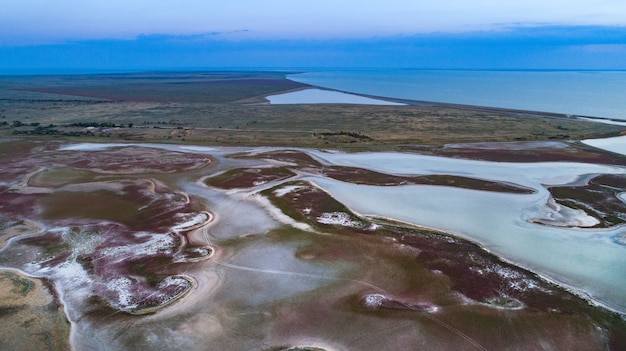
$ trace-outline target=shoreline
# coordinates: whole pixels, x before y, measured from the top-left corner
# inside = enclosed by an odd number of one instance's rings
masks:
[[[624,80],[623,70],[601,70],[593,71],[606,74],[592,77],[574,74],[587,70],[515,70],[423,69],[416,70],[386,69],[355,70],[336,68],[311,70],[300,73],[287,74],[286,78],[295,82],[348,93],[381,98],[391,101],[413,103],[418,106],[459,108],[477,111],[494,111],[575,117],[581,117],[621,121],[626,121],[626,104],[621,103],[620,97],[626,90],[618,88]],[[602,88],[604,84],[617,84],[614,88],[600,95],[594,91]],[[606,96],[618,102],[608,109]],[[567,96],[572,98],[566,103],[557,103]],[[575,84],[567,87],[567,94],[562,94],[566,84]],[[542,91],[542,95],[533,95],[537,91]],[[533,104],[522,103],[533,100]],[[397,98],[393,96],[405,96]],[[592,89],[583,88],[588,86]]]
[[[381,98],[368,97],[363,95],[338,91],[330,89],[311,87],[288,92],[271,95],[265,97],[271,105],[310,104],[345,104],[368,105],[403,106],[407,104],[394,102]]]
[[[526,334],[528,343],[535,334],[554,338],[582,323],[587,334],[621,346],[626,313],[622,291],[626,281],[618,268],[624,266],[625,224],[598,231],[572,228],[557,232],[532,226],[527,232],[515,231],[518,222],[509,221],[509,215],[529,223],[526,213],[544,213],[543,201],[529,202],[549,184],[582,185],[596,168],[600,174],[618,174],[621,180],[610,183],[626,192],[626,157],[586,144],[586,138],[600,138],[608,130],[626,130],[626,126],[600,126],[601,122],[570,115],[410,100],[413,106],[312,106],[274,107],[251,103],[263,93],[245,101],[191,105],[154,105],[165,115],[179,110],[179,121],[138,125],[156,115],[146,114],[137,119],[144,107],[113,118],[113,123],[135,124],[113,138],[36,136],[2,139],[16,143],[3,145],[6,182],[0,188],[6,206],[0,216],[25,216],[14,228],[33,234],[45,229],[57,234],[70,248],[52,246],[56,241],[43,242],[37,250],[54,256],[59,252],[88,257],[95,241],[73,241],[76,236],[91,238],[86,231],[54,231],[53,224],[82,214],[83,199],[62,195],[63,189],[79,195],[105,189],[94,198],[106,205],[97,215],[121,222],[124,214],[137,233],[136,240],[123,240],[119,226],[105,224],[93,237],[120,244],[99,257],[121,257],[124,280],[112,275],[101,279],[98,294],[108,298],[92,308],[74,283],[82,269],[88,272],[90,262],[59,257],[49,265],[67,260],[67,271],[33,271],[33,279],[46,281],[69,322],[71,347],[98,346],[90,340],[149,346],[148,340],[132,341],[154,323],[164,323],[185,317],[171,335],[156,335],[162,345],[190,340],[187,331],[218,347],[219,341],[237,335],[237,325],[264,328],[265,322],[281,331],[267,339],[270,346],[277,335],[286,334],[286,341],[299,341],[297,317],[302,315],[303,337],[319,336],[313,328],[319,315],[320,340],[336,331],[335,321],[354,332],[358,325],[342,321],[369,321],[383,331],[405,312],[392,309],[406,297],[410,308],[427,308],[419,300],[441,298],[441,307],[465,306],[462,301],[477,302],[466,311],[455,307],[441,312],[443,320],[470,333],[488,331],[479,324],[485,310],[500,320],[499,330]],[[358,267],[357,275],[400,296],[382,310],[360,310],[359,285],[345,285],[354,290],[325,290],[315,291],[322,279],[345,277],[334,273],[334,267]],[[361,228],[319,219],[337,213],[335,204],[308,202],[323,194],[296,193],[291,207],[268,203],[263,191],[290,181],[306,181],[348,210],[373,224]],[[400,165],[423,165],[439,182],[436,192],[401,187],[400,179],[393,192],[348,187],[361,181],[386,182],[384,175],[404,174]],[[380,171],[383,175],[364,174],[346,177],[344,185],[329,187],[323,180],[343,181],[332,177],[330,166],[356,166],[348,161],[325,160],[325,153],[350,148],[352,152],[379,152],[379,156],[365,155],[364,170]],[[251,180],[265,180],[231,190],[207,189],[205,179],[233,169],[260,169]],[[501,194],[453,176],[458,172],[477,180],[542,189],[529,195]],[[69,204],[55,219],[44,220],[26,204],[57,206],[52,202],[37,202],[39,197]],[[57,194],[11,192],[11,185],[28,186],[51,184]],[[108,113],[129,104],[76,106],[77,111]],[[37,102],[23,102],[27,107],[42,113],[25,121],[46,123],[42,116],[66,111],[37,109]],[[427,159],[404,159],[380,151],[445,158],[450,165]],[[436,294],[432,283],[454,284],[458,295]],[[146,309],[128,310],[130,295],[141,298]],[[93,327],[102,326],[128,334],[128,339],[110,339],[107,330]],[[5,265],[22,262],[8,243]],[[511,302],[524,301],[519,311],[494,311]],[[146,290],[136,276],[150,279],[154,293],[143,299]],[[77,166],[64,172],[39,174],[44,167],[54,171],[64,164]],[[296,173],[286,179],[272,179],[283,167]],[[463,160],[476,160],[480,154],[487,163],[471,167]],[[255,143],[260,134],[236,137],[254,131],[273,136]],[[30,278],[30,268],[15,264],[16,271]],[[8,207],[14,197],[25,202],[24,207]],[[308,133],[300,139],[291,135],[294,127]],[[435,146],[435,140],[450,140],[451,146]],[[117,205],[118,198],[132,205],[129,210]],[[487,136],[496,134],[504,144],[495,144]],[[93,261],[105,273],[107,261]],[[116,318],[98,321],[101,312]],[[132,328],[109,322],[130,321]],[[461,321],[471,311],[477,319]],[[483,341],[495,334],[475,334]],[[173,297],[159,306],[160,296]],[[391,330],[381,341],[399,334]],[[293,211],[311,215],[302,220]],[[467,187],[445,185],[452,180]],[[118,183],[119,187],[104,186],[107,181]],[[196,123],[204,118],[210,129]],[[597,208],[588,197],[583,204]],[[103,115],[88,115],[97,122]],[[444,266],[446,257],[456,264]],[[171,213],[172,205],[184,207]],[[313,232],[307,235],[291,227]],[[493,237],[512,238],[493,242]],[[257,273],[280,273],[268,277]]]
[[[199,168],[172,174],[163,171],[133,176],[135,189],[126,195],[139,206],[153,199],[154,194],[172,194],[163,206],[171,209],[171,203],[186,205],[151,239],[143,226],[135,228],[141,235],[123,246],[150,243],[130,250],[120,249],[119,254],[138,268],[130,274],[122,273],[127,280],[103,278],[107,285],[102,304],[92,307],[84,299],[84,291],[73,288],[69,270],[51,276],[54,292],[69,323],[69,337],[72,347],[91,347],[91,333],[101,340],[108,340],[108,334],[97,329],[99,312],[121,321],[145,321],[144,326],[183,317],[180,331],[197,332],[201,340],[213,340],[225,340],[235,331],[218,313],[247,313],[251,307],[271,305],[265,318],[286,331],[270,341],[283,340],[292,345],[300,345],[299,338],[283,326],[294,316],[302,316],[299,325],[307,328],[302,337],[315,335],[308,326],[318,326],[325,337],[327,321],[309,320],[310,312],[324,306],[320,316],[332,317],[344,310],[369,320],[360,313],[382,317],[374,325],[383,327],[394,323],[387,316],[405,316],[417,324],[441,321],[441,326],[451,325],[482,344],[486,340],[471,325],[455,319],[470,312],[481,321],[496,317],[508,331],[520,327],[527,317],[540,318],[539,325],[549,327],[543,334],[552,337],[582,322],[588,335],[608,335],[613,345],[621,342],[620,331],[626,317],[620,304],[619,288],[624,281],[602,263],[622,263],[622,258],[612,259],[613,246],[599,265],[609,274],[588,284],[586,278],[599,270],[592,267],[569,274],[558,269],[559,265],[541,266],[521,254],[526,246],[511,246],[514,250],[501,250],[462,228],[442,226],[421,216],[403,218],[402,211],[378,211],[385,207],[385,192],[361,192],[375,207],[360,207],[344,198],[342,188],[329,187],[323,182],[318,168],[332,164],[322,153],[306,148],[205,148],[166,144],[127,144],[126,152],[112,147],[120,144],[53,143],[46,157],[51,158],[61,150],[83,150],[64,162],[86,159],[109,159],[111,154],[155,155],[152,149],[183,152],[182,157],[212,158],[223,167],[210,169]],[[232,169],[248,170],[262,178],[270,173],[253,172],[259,168],[297,168],[293,177],[263,183],[249,181],[244,188],[206,191],[205,177]],[[349,222],[324,222],[319,218],[344,211],[364,224],[357,228]],[[312,190],[290,192],[292,184],[283,184],[296,180],[308,180]],[[28,277],[46,279],[46,271],[35,271],[16,265],[18,271]],[[15,173],[16,182],[45,162],[45,158]],[[90,242],[71,243],[74,255],[94,249]],[[146,290],[133,276],[154,278],[154,289]],[[577,173],[565,169],[538,172],[537,177]],[[361,303],[372,294],[385,304],[369,308]],[[160,232],[176,233],[181,239],[168,243]],[[501,214],[518,214],[518,206],[506,206]],[[452,210],[437,212],[448,222],[456,212]],[[471,175],[471,170],[454,161],[450,166]],[[476,189],[458,189],[443,185],[453,195]],[[447,172],[435,163],[427,163],[433,172]],[[416,202],[404,207],[415,213],[422,207]],[[483,225],[482,230],[492,232],[490,222],[474,221]],[[150,267],[171,261],[172,265],[155,270]],[[465,201],[480,203],[480,197],[469,196]],[[492,164],[483,171],[499,174]],[[522,329],[528,339],[533,337],[533,330]],[[546,267],[548,274],[527,267]],[[182,341],[186,334],[177,334],[172,341]],[[280,200],[276,203],[268,203],[268,194]],[[373,163],[368,165],[375,168],[377,157],[366,156]],[[122,183],[127,176],[121,174],[113,178]],[[303,297],[302,304],[297,301],[279,298]],[[124,328],[104,322],[114,330]],[[425,197],[426,201],[439,202],[437,198]],[[495,194],[499,197],[528,195]],[[213,329],[201,329],[209,322]],[[384,161],[395,158],[382,154]],[[530,171],[534,167],[526,165],[521,168]],[[271,189],[282,184],[285,190]],[[83,314],[93,307],[93,315]],[[348,309],[336,310],[337,304]],[[86,267],[71,265],[74,270]],[[132,335],[142,334],[135,329]]]
[[[622,120],[608,117],[592,116],[564,113],[535,110],[520,109],[490,106],[486,105],[479,105],[432,101],[387,97],[377,95],[358,93],[338,89],[308,84],[311,86],[298,89],[297,91],[309,89],[315,89],[332,91],[350,95],[355,95],[371,99],[391,102],[399,104],[397,107],[410,106],[440,108],[448,108],[467,111],[478,112],[499,113],[504,115],[515,116],[538,117],[586,121],[596,123],[602,123],[622,126],[626,126],[626,119]],[[318,103],[319,104],[333,104],[332,102]]]
[[[233,71],[216,74],[178,74],[174,72],[155,73],[148,90],[140,89],[145,83],[142,74],[129,74],[110,77],[105,88],[94,83],[101,83],[101,77],[94,75],[80,81],[74,76],[55,76],[48,80],[24,80],[24,90],[12,91],[7,100],[6,119],[20,122],[0,127],[0,133],[8,138],[18,135],[28,139],[53,138],[78,141],[150,142],[197,145],[219,145],[296,146],[314,148],[336,148],[350,150],[380,150],[408,144],[431,145],[484,141],[545,140],[574,140],[617,135],[626,128],[605,118],[601,118],[528,110],[398,98],[354,93],[290,80],[290,74],[298,72],[284,71]],[[348,104],[269,104],[267,97],[279,94],[300,92],[305,89],[315,89],[362,98],[403,104],[407,106]],[[80,102],[75,99],[75,93],[87,94],[93,98]],[[51,100],[53,92],[66,94]],[[68,83],[76,88],[67,90]],[[47,93],[27,93],[32,90]],[[63,103],[59,110],[54,106]]]
[[[600,301],[594,298],[584,290],[562,282],[557,279],[545,274],[538,272],[527,267],[521,262],[510,260],[484,246],[481,242],[462,234],[442,230],[434,227],[430,227],[388,217],[375,215],[363,214],[355,211],[351,208],[349,210],[359,216],[374,220],[381,220],[388,223],[402,227],[422,229],[435,232],[437,234],[451,237],[455,239],[460,239],[475,244],[482,250],[492,255],[501,261],[525,271],[580,298],[586,301],[592,306],[602,308],[623,318],[626,318],[626,311],[621,311],[611,307]]]
[[[438,229],[433,227],[423,226],[409,222],[405,222],[411,226],[424,228],[446,233],[454,237],[460,238],[476,244],[486,251],[505,262],[521,268],[539,276],[552,283],[569,291],[591,303],[601,306],[607,310],[623,315],[626,315],[626,311],[623,312],[617,309],[611,307],[602,301],[592,298],[590,294],[583,289],[577,289],[568,284],[562,282],[558,279],[552,277],[546,274],[540,274],[531,269],[521,262],[514,261],[506,259],[505,257],[490,250],[484,247],[481,242],[473,238],[451,231]],[[366,217],[371,218],[377,217],[382,218],[386,218],[383,216],[366,215],[360,214]],[[102,150],[108,147],[105,145],[101,145],[93,150]],[[159,147],[159,145],[153,144],[148,144],[147,147]],[[194,150],[180,150],[183,151],[194,153]],[[394,220],[397,222],[403,222],[403,221]],[[287,223],[280,221],[286,224],[290,224],[292,223]],[[328,193],[325,189],[324,191]]]

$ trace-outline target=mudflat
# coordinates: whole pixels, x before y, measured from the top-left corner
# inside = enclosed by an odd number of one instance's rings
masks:
[[[73,349],[138,349],[163,346],[216,349],[319,350],[385,348],[408,348],[425,343],[446,350],[545,347],[619,350],[624,341],[624,320],[620,314],[592,304],[564,287],[494,255],[477,244],[448,233],[388,217],[358,214],[337,199],[324,180],[359,186],[390,188],[445,188],[452,192],[476,192],[514,199],[538,196],[527,184],[483,180],[470,175],[405,176],[375,170],[328,164],[320,151],[256,147],[196,147],[161,144],[83,144],[43,140],[4,140],[0,145],[2,184],[0,215],[4,222],[1,233],[7,242],[0,255],[3,279],[15,286],[1,296],[7,321],[28,319],[36,321],[58,320],[53,324],[38,323],[38,329],[21,328],[18,334],[3,336],[3,345],[14,345],[18,336],[37,346],[39,332],[47,335],[53,346],[69,339]],[[599,178],[598,183],[623,188],[623,173]],[[537,151],[536,157],[553,157],[554,149]],[[160,152],[171,161],[166,165],[154,161]],[[559,146],[573,152],[577,145]],[[384,206],[375,196],[369,200]],[[537,227],[552,225],[528,222]],[[606,172],[619,171],[606,165]]]
[[[18,324],[17,333],[0,335],[0,345],[85,350],[166,348],[291,350],[412,349],[424,346],[441,350],[541,349],[623,349],[626,340],[621,280],[600,281],[595,288],[571,278],[569,268],[588,273],[583,262],[596,247],[605,250],[601,262],[620,262],[625,242],[621,231],[626,157],[579,144],[578,139],[620,134],[621,127],[552,114],[405,101],[403,107],[332,104],[269,105],[265,96],[307,88],[275,72],[190,72],[83,76],[1,77],[0,82],[0,237],[3,246],[0,250],[2,326]],[[577,245],[580,262],[574,262],[561,277],[559,263],[526,261],[479,235],[437,228],[438,223],[419,215],[439,206],[447,207],[444,222],[476,225],[499,238],[521,228],[515,241],[532,250],[524,235],[533,235],[551,245]],[[400,152],[353,154],[328,153],[319,149],[358,151],[394,150]],[[476,209],[491,202],[492,206],[471,218]],[[388,209],[414,206],[395,213],[384,212]],[[560,250],[554,256],[559,260],[568,250]],[[415,162],[424,167],[404,167]]]

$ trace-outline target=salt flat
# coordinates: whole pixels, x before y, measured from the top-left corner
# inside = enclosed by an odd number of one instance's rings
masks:
[[[497,162],[392,152],[346,153],[275,147],[200,147],[174,144],[29,142],[19,144],[26,154],[0,153],[6,185],[0,195],[0,215],[8,224],[0,234],[11,236],[0,253],[0,268],[22,272],[32,279],[48,279],[70,323],[72,348],[79,350],[186,348],[191,349],[313,349],[317,350],[411,348],[425,340],[443,350],[476,349],[501,349],[512,341],[491,337],[515,333],[518,347],[546,342],[555,349],[569,349],[582,343],[586,349],[596,349],[607,340],[618,346],[624,322],[621,316],[591,305],[562,288],[623,314],[626,280],[621,271],[626,264],[622,224],[593,229],[597,219],[590,213],[554,202],[549,188],[553,186],[583,186],[598,173],[624,179],[626,168],[602,162]],[[417,183],[411,177],[434,175],[435,183]],[[560,143],[544,145],[552,152],[564,152],[565,145]],[[27,222],[40,223],[40,231],[23,230]],[[620,197],[626,186],[617,183],[614,195]],[[500,147],[525,151],[520,143]],[[496,183],[504,187],[487,187],[484,182]]]
[[[614,240],[624,228],[620,226],[610,229],[592,229],[566,228],[536,224],[544,219],[567,222],[584,223],[590,220],[583,212],[573,212],[564,207],[554,208],[549,205],[550,195],[545,186],[584,184],[592,174],[626,174],[626,168],[619,166],[595,165],[567,162],[512,163],[479,161],[395,153],[330,153],[314,151],[314,155],[330,164],[351,165],[396,174],[452,174],[519,184],[536,190],[535,194],[505,194],[437,186],[374,187],[347,183],[315,176],[312,180],[358,213],[386,217],[453,233],[477,242],[502,257],[586,294],[616,310],[626,311],[626,299],[622,293],[626,287],[626,277],[622,274],[626,264],[625,247]]]

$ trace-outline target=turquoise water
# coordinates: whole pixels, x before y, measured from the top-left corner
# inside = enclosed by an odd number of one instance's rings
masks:
[[[388,97],[437,102],[506,108],[626,120],[626,71],[484,71],[430,70],[364,70],[338,71],[319,71],[290,75],[289,79],[299,82],[348,92]]]
[[[441,174],[462,176],[517,185],[536,190],[530,194],[500,193],[442,186],[413,185],[397,186],[377,186],[353,184],[328,178],[321,174],[303,174],[301,179],[310,180],[357,213],[389,218],[451,233],[478,243],[494,254],[562,285],[597,303],[626,315],[626,273],[626,242],[624,238],[625,224],[604,229],[569,227],[572,223],[589,221],[589,216],[583,212],[550,205],[549,186],[571,186],[583,184],[590,176],[598,174],[626,175],[626,168],[621,166],[565,162],[509,163],[448,158],[397,152],[359,153],[346,153],[301,149],[325,164],[363,168],[388,174],[409,175]],[[221,220],[211,227],[211,236],[217,240],[229,240],[244,233],[265,232],[276,225],[275,220],[281,220],[271,205],[259,209],[263,204],[259,197],[252,201],[249,192],[222,193],[199,185],[194,179],[180,182],[185,191],[203,198]],[[265,247],[255,243],[253,252],[266,251],[272,260],[265,262],[242,251],[229,260],[230,267],[241,266],[267,272],[285,272],[286,264],[304,274],[319,275],[319,266],[304,264],[299,266],[285,258],[287,247]],[[154,144],[133,144],[151,148],[211,155],[217,158],[224,169],[241,166],[241,160],[235,162],[228,156],[245,153],[257,154],[276,149],[268,148],[236,148]],[[98,152],[108,148],[134,145],[85,143],[62,146],[61,150]],[[308,282],[300,291],[297,285],[290,288],[291,293],[299,293],[323,281]],[[556,226],[537,224],[541,219],[551,219]],[[271,300],[260,299],[248,303],[266,303]],[[277,276],[274,282],[279,285],[286,282]],[[245,294],[236,298],[245,299]]]
[[[413,175],[422,174],[447,174],[519,185],[536,190],[534,194],[509,194],[439,186],[412,185],[392,187],[352,184],[318,176],[308,178],[357,213],[385,217],[447,232],[476,242],[500,257],[532,271],[616,311],[626,315],[626,273],[626,244],[623,240],[624,225],[603,229],[543,225],[534,222],[539,219],[572,220],[587,220],[587,215],[581,212],[571,212],[562,207],[551,208],[549,204],[551,197],[545,186],[562,186],[579,184],[590,174],[626,174],[626,169],[620,166],[588,164],[569,162],[509,163],[457,159],[404,153],[347,153],[310,151],[316,158],[329,164],[364,168],[389,174]]]

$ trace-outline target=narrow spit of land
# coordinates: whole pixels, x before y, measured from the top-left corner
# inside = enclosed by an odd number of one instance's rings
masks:
[[[149,73],[72,76],[0,76],[0,136],[43,136],[83,141],[120,141],[169,142],[208,145],[295,146],[352,150],[391,150],[402,144],[436,145],[483,141],[515,141],[579,139],[620,134],[624,127],[581,120],[571,116],[547,113],[403,100],[404,106],[384,106],[340,104],[270,105],[265,96],[306,88],[310,86],[285,79],[287,72],[210,72],[162,73]]]

